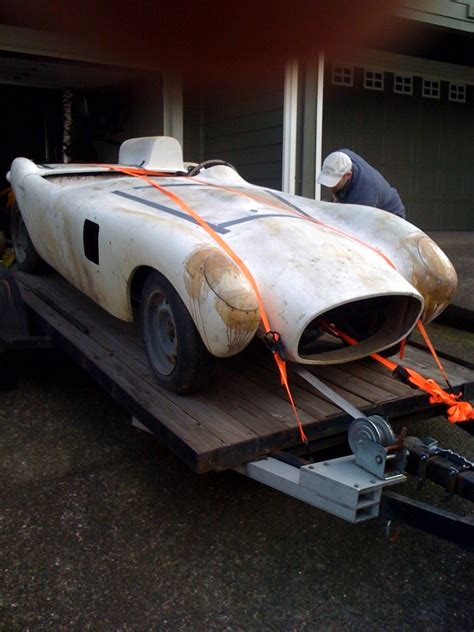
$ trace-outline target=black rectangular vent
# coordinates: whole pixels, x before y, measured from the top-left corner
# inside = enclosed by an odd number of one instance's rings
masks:
[[[85,220],[84,225],[83,237],[84,249],[85,258],[99,265],[99,246],[98,242],[99,232],[99,224],[96,223],[89,220]]]

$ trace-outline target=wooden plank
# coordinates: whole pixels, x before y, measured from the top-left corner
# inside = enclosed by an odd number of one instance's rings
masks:
[[[357,394],[372,403],[377,403],[387,401],[396,397],[393,394],[381,388],[374,383],[369,383],[349,372],[345,372],[336,366],[312,366],[308,369],[315,375],[345,390],[350,393]]]
[[[149,426],[159,439],[198,472],[229,468],[281,448],[292,447],[299,443],[299,436],[292,410],[281,386],[272,358],[258,341],[238,356],[220,362],[218,374],[212,386],[206,393],[184,397],[168,392],[157,385],[147,361],[142,341],[136,326],[115,319],[55,274],[40,278],[16,273],[26,303],[52,326],[55,340],[103,386],[136,416]],[[368,414],[377,412],[393,417],[428,409],[428,396],[395,381],[384,368],[365,360],[344,365],[309,368],[349,401]],[[289,374],[293,392],[309,440],[333,436],[346,431],[351,419],[328,402],[297,376],[292,376],[290,365]],[[420,371],[432,364],[426,352],[409,349],[405,363]],[[445,368],[456,377],[454,383],[473,382],[473,373],[448,361]],[[32,290],[39,291],[51,302],[48,306]],[[62,307],[62,314],[54,309],[54,303]]]
[[[255,130],[241,133],[237,136],[232,136],[207,140],[206,138],[206,148],[210,155],[218,155],[219,153],[231,151],[235,149],[250,149],[265,146],[279,144],[281,143],[283,134],[281,125],[261,130]]]
[[[276,189],[281,188],[281,177],[272,179],[256,179],[252,177],[248,177],[248,181],[255,185],[267,188]]]
[[[211,460],[206,452],[206,462],[199,457],[205,446],[197,446],[194,456],[193,467],[200,472],[208,469],[211,461],[214,467],[220,455],[227,451],[234,464],[242,463],[241,454],[250,454],[254,459],[264,451],[291,445],[298,441],[298,433],[291,408],[287,401],[247,380],[247,385],[241,376],[222,375],[222,380],[217,379],[211,391],[206,395],[182,398],[165,391],[165,398],[175,399],[178,406],[197,418],[201,428],[217,433],[222,442],[218,447],[207,442],[205,448],[212,447],[216,453]],[[111,317],[63,280],[55,275],[51,279],[41,278],[30,279],[27,274],[24,280],[48,293],[50,299],[68,305],[68,313],[87,331],[90,339],[98,338],[106,355],[123,361],[129,370],[133,368],[136,379],[145,380],[150,388],[154,388],[152,375],[144,357],[140,341],[128,325]],[[300,410],[302,420],[307,423],[314,423],[314,416],[309,416],[304,410]],[[233,434],[223,433],[223,419],[230,421]],[[274,385],[280,390],[277,375],[271,377]],[[244,432],[250,428],[258,431],[258,435]],[[187,439],[192,448],[196,448],[190,435]],[[337,415],[337,409],[331,406],[331,411]],[[73,343],[80,348],[76,339]],[[43,310],[36,306],[38,313]],[[236,385],[229,388],[229,383]],[[315,435],[320,435],[319,428]],[[223,407],[231,413],[224,412]],[[156,416],[161,415],[155,410]],[[222,463],[223,467],[230,465]]]
[[[390,371],[380,365],[374,360],[354,362],[344,365],[338,365],[338,368],[346,374],[356,376],[369,384],[374,384],[381,388],[385,391],[397,397],[403,397],[411,392],[411,388],[398,380],[391,375]]]
[[[407,351],[406,357],[403,361],[402,364],[420,372],[426,377],[432,377],[442,385],[444,380],[434,360],[429,352],[425,352],[419,349],[410,346]],[[472,382],[474,379],[474,373],[468,368],[457,364],[449,360],[444,359],[442,364],[451,382],[455,385],[460,385],[467,382]]]
[[[328,402],[320,396],[316,395],[314,389],[311,391],[301,387],[307,384],[295,376],[291,376],[290,379],[293,397],[298,404],[298,410],[302,409],[313,416],[314,419],[322,419],[332,415],[339,415],[342,413],[335,405]],[[287,400],[286,391],[281,387],[279,376],[277,370],[271,370],[272,367],[267,368],[247,361],[244,368],[246,375],[254,384],[263,386],[281,399]],[[235,370],[239,370],[237,365],[234,366]]]
[[[52,327],[71,340],[82,351],[88,356],[103,364],[106,358],[110,360],[108,370],[117,372],[118,378],[126,373],[139,399],[145,392],[145,399],[149,396],[153,398],[153,402],[147,405],[152,413],[156,415],[163,414],[162,406],[169,410],[170,416],[169,422],[173,427],[173,431],[186,440],[193,442],[195,437],[193,433],[187,432],[190,427],[194,430],[199,429],[198,435],[203,435],[207,436],[201,446],[207,450],[212,445],[217,447],[225,443],[224,439],[206,430],[209,425],[209,415],[213,412],[207,404],[207,400],[203,396],[189,397],[182,397],[160,388],[154,381],[150,370],[144,357],[139,364],[140,368],[139,375],[129,368],[133,364],[137,365],[137,359],[129,353],[126,364],[115,353],[112,345],[103,346],[91,336],[82,332],[55,313],[54,309],[44,303],[27,288],[22,288],[22,294],[26,304],[30,306],[46,320]],[[240,440],[248,437],[250,433],[240,433],[235,428],[234,419],[229,418],[228,422],[229,428],[234,428],[230,440]],[[216,423],[226,425],[225,414],[221,415]],[[175,425],[174,416],[179,416],[179,422]]]
[[[241,377],[224,373],[216,379],[211,390],[207,394],[182,397],[167,392],[161,393],[159,388],[155,385],[152,373],[148,366],[140,340],[129,324],[117,321],[93,304],[85,297],[65,282],[54,275],[50,283],[44,278],[40,278],[33,284],[48,292],[49,298],[53,301],[67,302],[70,315],[88,331],[88,336],[92,341],[96,338],[100,341],[104,352],[109,356],[115,356],[134,372],[136,378],[146,381],[151,389],[156,388],[158,398],[163,395],[177,404],[183,411],[194,416],[199,423],[201,428],[209,430],[220,439],[221,443],[213,449],[230,444],[237,446],[252,442],[256,445],[261,442],[260,438],[262,434],[272,436],[286,429],[290,429],[286,441],[295,441],[296,432],[294,416],[290,404]],[[196,453],[197,466],[202,470],[207,466],[199,461],[199,454],[203,447],[194,445],[193,437],[188,435],[187,440]],[[300,411],[303,422],[314,421],[304,411]],[[25,301],[33,305],[26,289]],[[41,313],[42,309],[35,305],[35,310]],[[256,458],[259,453],[252,453],[252,457]],[[206,443],[205,448],[213,445]],[[163,414],[155,410],[156,415]],[[249,452],[249,445],[244,448]]]
[[[251,159],[250,157],[253,152],[253,149],[249,151],[249,157],[246,161],[246,164],[240,163],[237,164],[239,172],[246,181],[261,179],[266,177],[275,179],[281,175],[281,160],[277,160],[274,162],[268,162],[256,164],[251,164]],[[232,158],[228,161],[232,163]],[[225,154],[231,157],[230,154]]]
[[[449,361],[453,363],[458,366],[462,366],[472,372],[474,371],[474,362],[466,359],[465,357],[461,358],[455,356],[445,351],[446,350],[441,351],[437,348],[437,353],[442,362]],[[426,345],[410,339],[408,342],[408,349],[419,349],[426,352]]]
[[[428,352],[409,347],[408,346],[404,357],[402,361],[396,356],[389,358],[394,362],[399,363],[403,366],[409,367],[420,372],[426,377],[433,378],[442,385],[444,384],[444,379],[436,365],[434,360]],[[354,372],[361,373],[366,371],[377,372],[381,380],[380,385],[384,384],[387,389],[392,388],[394,393],[403,396],[403,390],[411,388],[391,376],[389,371],[374,361],[368,359],[367,364],[363,363],[354,366]],[[461,385],[467,382],[474,380],[474,372],[449,360],[443,360],[442,363],[452,383]],[[389,380],[393,383],[392,387],[389,386]]]
[[[373,402],[370,400],[357,393],[345,388],[344,382],[340,380],[335,381],[327,377],[324,370],[320,370],[316,375],[320,379],[327,383],[337,394],[346,399],[359,408],[366,410]],[[315,393],[315,389],[308,384],[305,384],[305,388],[310,392]],[[305,368],[311,369],[310,365],[305,365]]]
[[[284,96],[282,87],[275,86],[270,89],[263,91],[254,92],[243,95],[241,89],[234,91],[230,91],[227,89],[225,94],[218,95],[205,103],[205,116],[206,124],[213,124],[220,121],[231,119],[238,119],[244,116],[270,111],[283,107]]]
[[[196,466],[196,453],[204,454],[220,447],[221,442],[201,424],[199,420],[183,411],[181,407],[164,397],[157,401],[156,389],[151,387],[146,381],[137,379],[121,362],[88,336],[72,326],[55,313],[53,309],[43,303],[27,289],[21,289],[26,303],[52,327],[52,340],[80,361],[81,366],[92,372],[95,379],[129,408],[133,414],[138,414],[147,424],[152,424],[152,429],[192,467]],[[172,443],[169,437],[154,422],[160,415],[168,418],[167,429],[175,439]],[[75,350],[82,351],[82,357],[78,358]],[[133,399],[129,396],[133,392]]]
[[[239,174],[241,168],[250,166],[257,164],[281,163],[281,155],[282,143],[277,144],[262,146],[255,148],[251,150],[245,149],[226,150],[226,156],[228,161],[235,165],[239,165]]]
[[[263,389],[257,387],[243,376],[228,375],[223,361],[220,371],[213,383],[212,388],[202,395],[194,395],[183,398],[164,391],[167,397],[175,398],[179,406],[188,408],[188,403],[193,402],[191,411],[202,412],[199,416],[200,423],[209,429],[225,443],[244,440],[262,432],[264,425],[268,431],[275,431],[283,420],[283,426],[294,427],[295,421],[291,406]],[[139,376],[152,386],[156,386],[138,330],[133,324],[123,322],[110,316],[55,274],[49,284],[43,279],[39,278],[38,285],[43,291],[47,291],[50,299],[62,304],[67,299],[70,315],[88,330],[88,335],[94,339],[110,353],[114,354]],[[242,407],[235,404],[241,400],[246,403],[246,411],[253,411],[245,416],[242,412]],[[229,401],[229,392],[234,392],[233,400]],[[273,428],[269,428],[269,421],[273,419]],[[258,400],[258,406],[249,399]],[[305,414],[303,410],[300,415],[305,420]],[[275,383],[278,384],[278,379],[275,375]],[[268,410],[273,411],[270,417]],[[312,421],[311,417],[305,421]]]
[[[322,419],[342,413],[334,404],[326,402],[322,397],[310,393],[296,384],[291,379],[291,391],[294,399],[298,407],[298,411],[303,410],[312,416],[314,420]],[[260,367],[251,365],[247,369],[248,377],[253,381],[255,385],[260,384],[273,393],[280,399],[287,401],[288,397],[286,391],[280,383],[279,375],[277,371],[270,372]]]
[[[245,371],[249,372],[249,376],[252,375],[251,367],[260,367],[262,372],[254,375],[253,380],[262,380],[269,387],[274,387],[275,383],[279,384],[279,380],[274,361],[268,353],[262,354],[263,345],[257,341],[258,347],[254,345],[238,356],[233,360],[239,362],[245,360]],[[288,376],[291,386],[298,389],[297,393],[302,396],[304,401],[307,399],[307,393],[311,399],[317,398],[317,405],[321,405],[321,411],[326,415],[331,415],[335,411],[340,410],[325,398],[317,393],[315,389],[304,380],[291,371],[291,363],[288,366]],[[337,393],[346,398],[355,406],[365,409],[372,404],[368,400],[358,396],[357,394],[350,392],[335,384],[330,385]],[[282,397],[285,397],[283,389],[280,387],[278,391]],[[323,373],[320,378],[326,381]],[[317,411],[311,408],[313,414]]]
[[[109,352],[113,352],[138,374],[153,384],[154,378],[146,360],[145,352],[137,330],[133,325],[111,317],[57,275],[53,275],[50,281],[40,277],[36,284],[54,301],[61,303],[67,300],[69,313],[89,331],[89,335],[106,348]],[[233,416],[233,404],[241,398],[246,404],[247,409],[260,410],[264,415],[271,409],[274,420],[278,419],[288,426],[294,426],[294,414],[279,383],[279,378],[274,369],[273,361],[267,353],[261,362],[269,361],[273,371],[264,380],[265,385],[274,387],[271,391],[262,389],[258,382],[262,375],[254,377],[255,367],[241,364],[238,374],[226,372],[226,361],[220,363],[223,367],[216,379],[212,390],[205,394],[206,401],[222,409],[228,409]],[[314,421],[314,414],[319,419],[329,414],[339,414],[338,408],[321,401],[324,410],[318,410],[313,404],[309,409],[302,406],[300,411],[303,421]],[[227,389],[234,391],[234,402],[228,402]],[[305,417],[305,410],[310,413],[312,417]],[[259,351],[263,352],[264,348],[260,346]],[[275,397],[272,392],[276,393],[280,397]],[[250,374],[254,378],[250,383]],[[315,399],[305,396],[307,400]],[[199,399],[197,395],[191,399]]]
[[[256,433],[237,423],[235,418],[217,406],[209,405],[210,400],[219,398],[219,389],[215,388],[207,395],[180,396],[161,388],[157,385],[147,361],[145,352],[132,324],[118,322],[107,314],[93,305],[95,312],[85,311],[80,311],[76,302],[74,308],[70,312],[90,329],[86,337],[96,342],[109,356],[114,357],[129,371],[134,374],[136,380],[147,383],[148,387],[155,391],[156,402],[160,403],[163,398],[172,402],[185,413],[195,418],[202,428],[206,429],[216,437],[218,441],[217,446],[254,438]],[[188,436],[187,440],[191,442],[197,453],[199,453],[199,447],[193,445],[192,437]],[[80,348],[86,352],[87,340],[84,340]],[[31,304],[31,299],[25,296],[26,303]],[[51,296],[58,298],[58,294],[51,292]],[[87,298],[81,296],[77,298],[85,299],[88,303]],[[101,336],[97,332],[103,332],[103,340]],[[93,316],[97,311],[97,317]]]

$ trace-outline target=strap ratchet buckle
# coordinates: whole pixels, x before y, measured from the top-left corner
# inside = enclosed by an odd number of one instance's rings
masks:
[[[272,354],[278,354],[284,360],[284,346],[279,333],[275,331],[267,331],[264,336],[263,340],[266,346]]]

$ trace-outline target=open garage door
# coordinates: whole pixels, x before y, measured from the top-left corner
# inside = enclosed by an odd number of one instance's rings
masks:
[[[120,68],[91,63],[0,50],[0,129],[1,139],[0,162],[0,211],[0,242],[9,232],[8,182],[5,177],[14,158],[20,156],[28,157],[37,163],[74,162],[117,162],[119,146],[125,139],[136,136],[158,135],[163,133],[163,84],[161,74]]]
[[[6,185],[5,176],[13,158],[20,155],[28,157],[39,163],[58,162],[117,162],[119,144],[127,137],[163,134],[163,92],[161,75],[103,65],[3,51],[0,55],[0,88],[2,149],[0,153],[0,177],[2,185]]]

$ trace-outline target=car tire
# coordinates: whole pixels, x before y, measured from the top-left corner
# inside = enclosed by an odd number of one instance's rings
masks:
[[[13,245],[15,253],[15,259],[18,270],[29,273],[40,273],[44,268],[44,262],[38,254],[30,238],[27,228],[20,211],[16,203],[11,210],[11,233]]]
[[[197,392],[208,386],[212,379],[215,365],[215,357],[208,352],[192,319],[184,303],[174,288],[167,279],[157,272],[152,272],[145,281],[141,295],[140,310],[140,325],[148,359],[156,379],[159,384],[169,390],[182,394]]]

